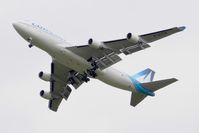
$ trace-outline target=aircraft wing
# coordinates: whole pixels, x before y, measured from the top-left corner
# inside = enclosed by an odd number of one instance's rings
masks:
[[[173,34],[179,32],[183,31],[185,28],[184,26],[180,27],[176,27],[165,30],[152,33],[141,35],[140,36],[145,42],[150,43],[158,40]]]
[[[53,61],[51,65],[51,74],[53,79],[51,80],[50,85],[50,91],[53,97],[53,99],[49,100],[49,109],[54,110],[52,111],[57,111],[58,108],[63,98],[66,100],[67,100],[71,92],[72,91],[70,87],[66,85],[70,84],[69,82],[70,74],[73,70],[70,69],[55,61]],[[83,82],[84,81],[80,81],[77,83],[72,85],[77,89]]]
[[[121,59],[118,55],[121,53],[125,53],[123,54],[128,55],[147,48],[151,46],[148,43],[155,41],[173,34],[181,31],[185,29],[185,27],[175,27],[169,29],[151,33],[137,36],[141,39],[137,43],[133,43],[133,42],[128,40],[127,38],[109,41],[105,41],[97,44],[99,47],[101,44],[105,47],[103,48],[99,48],[93,47],[89,45],[75,46],[71,47],[67,47],[67,49],[68,49],[80,56],[89,61],[92,58],[96,62],[100,69],[104,69],[120,61]]]

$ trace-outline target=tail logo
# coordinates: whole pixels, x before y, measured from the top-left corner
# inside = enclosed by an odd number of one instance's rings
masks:
[[[137,80],[136,79],[140,77],[144,76],[144,80],[142,81],[147,82],[145,81],[150,82],[152,82],[154,77],[155,72],[152,70],[148,68],[149,69],[146,69],[132,76],[129,76],[129,77],[131,81],[135,87],[136,90],[141,93],[148,96],[155,96],[155,93],[149,89],[146,88],[142,86],[142,84]],[[148,78],[149,76],[149,80]]]

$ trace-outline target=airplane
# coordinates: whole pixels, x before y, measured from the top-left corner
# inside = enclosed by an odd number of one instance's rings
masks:
[[[67,100],[72,90],[71,86],[76,89],[82,85],[80,84],[86,83],[90,81],[90,79],[97,79],[107,84],[117,88],[131,92],[131,96],[130,105],[135,107],[138,104],[148,96],[155,96],[154,92],[168,85],[177,81],[177,79],[173,78],[155,81],[153,81],[154,76],[155,72],[149,68],[146,69],[133,75],[129,75],[113,68],[112,66],[122,60],[119,54],[129,55],[136,52],[146,49],[150,47],[149,43],[153,42],[178,32],[182,32],[185,28],[184,26],[180,27],[176,27],[156,32],[141,35],[137,35],[130,33],[127,34],[125,38],[121,39],[108,41],[98,42],[92,39],[93,38],[89,39],[86,45],[72,45],[68,43],[63,39],[47,29],[40,25],[33,22],[27,21],[20,21],[13,23],[13,26],[20,36],[28,42],[30,48],[35,46],[49,54],[52,58],[51,69],[51,73],[46,73],[41,71],[38,75],[42,80],[50,82],[50,90],[49,92],[42,90],[40,92],[41,97],[48,100],[48,105],[49,109],[55,112],[57,111],[60,104],[63,99]]]

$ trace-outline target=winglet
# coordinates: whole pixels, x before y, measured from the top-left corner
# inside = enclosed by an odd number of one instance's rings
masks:
[[[180,27],[177,28],[181,31],[182,31],[186,29],[186,27],[184,26]]]

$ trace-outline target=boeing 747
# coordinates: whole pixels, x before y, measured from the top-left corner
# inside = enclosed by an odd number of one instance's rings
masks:
[[[172,83],[177,81],[177,79],[173,78],[155,81],[153,81],[154,76],[155,72],[148,68],[138,73],[133,75],[129,75],[113,68],[112,65],[118,63],[121,59],[120,54],[129,55],[136,52],[146,49],[150,47],[149,43],[153,42],[178,32],[183,31],[186,27],[176,27],[168,29],[161,31],[141,35],[137,35],[130,33],[127,34],[126,38],[115,40],[108,41],[98,42],[92,39],[89,39],[86,45],[72,45],[68,43],[63,39],[51,32],[45,28],[33,22],[21,22],[12,23],[15,29],[28,43],[30,48],[34,46],[39,48],[48,53],[52,58],[51,69],[51,73],[40,72],[39,76],[42,80],[50,82],[50,90],[51,91],[47,92],[41,89],[40,96],[48,100],[49,100],[49,109],[53,111],[57,111],[60,104],[63,99],[67,100],[72,90],[70,86],[73,86],[76,90],[81,84],[89,82],[91,78],[97,79],[107,84],[115,87],[121,89],[131,92],[131,96],[130,105],[135,106],[142,101],[145,97],[150,96],[155,96],[154,92]]]

